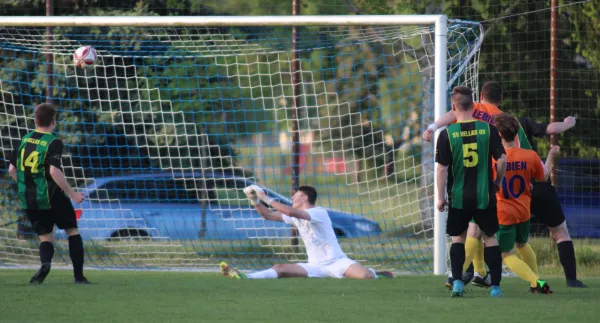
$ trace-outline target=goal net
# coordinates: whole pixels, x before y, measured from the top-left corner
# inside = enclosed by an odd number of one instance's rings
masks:
[[[49,99],[59,110],[56,132],[65,143],[63,169],[71,184],[88,195],[87,200],[75,206],[86,251],[86,266],[100,268],[179,269],[214,269],[222,259],[242,268],[257,269],[280,263],[305,261],[305,249],[287,224],[263,220],[247,201],[241,189],[255,182],[268,189],[270,195],[288,204],[294,170],[299,170],[299,184],[318,188],[318,205],[329,208],[332,223],[344,251],[352,258],[375,268],[409,272],[432,272],[434,251],[433,144],[422,141],[422,130],[434,120],[435,102],[445,103],[438,111],[446,111],[447,90],[459,84],[477,88],[478,52],[484,34],[479,23],[449,20],[437,44],[446,43],[445,57],[436,57],[436,30],[434,22],[410,24],[410,20],[379,24],[375,17],[356,17],[365,23],[332,24],[332,17],[298,27],[299,70],[293,70],[294,55],[290,17],[263,17],[270,24],[212,23],[173,27],[153,17],[143,17],[147,23],[134,27],[123,17],[122,26],[101,24],[102,16],[85,25],[89,18],[69,17],[51,29],[21,26],[0,21],[0,156],[3,163],[0,187],[0,267],[38,266],[38,242],[17,201],[15,185],[7,174],[8,160],[23,135],[33,130],[33,106]],[[83,70],[74,66],[73,53],[79,46],[94,46],[99,56],[95,66]],[[58,228],[54,266],[70,266],[66,234]],[[299,135],[297,159],[292,141],[296,119]],[[443,78],[436,77],[436,60],[446,64]],[[435,80],[445,86],[436,94]]]

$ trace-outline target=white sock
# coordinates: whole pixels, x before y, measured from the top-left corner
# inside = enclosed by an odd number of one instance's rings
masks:
[[[378,277],[374,269],[372,268],[368,268],[369,271],[373,274],[374,278],[374,279],[378,279]]]
[[[245,275],[250,279],[276,279],[278,278],[278,274],[273,268],[265,270],[258,272]]]

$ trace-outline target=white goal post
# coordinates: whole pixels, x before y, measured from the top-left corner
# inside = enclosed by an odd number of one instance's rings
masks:
[[[107,17],[60,16],[46,17],[22,17],[0,16],[0,28],[91,27],[153,27],[157,28],[192,27],[202,28],[211,27],[242,27],[246,26],[259,27],[324,26],[381,26],[434,25],[434,46],[435,50],[434,59],[430,64],[434,66],[434,116],[436,120],[446,113],[448,104],[448,86],[450,82],[448,66],[449,62],[448,49],[448,18],[443,15],[359,15],[356,16],[226,16],[178,17],[174,16],[164,17],[141,17],[131,16],[119,17],[115,16]],[[446,274],[447,238],[445,233],[446,221],[446,213],[437,211],[435,199],[433,206],[433,272],[437,275]],[[434,175],[433,188],[435,197],[435,189],[438,185]],[[434,145],[424,146],[423,149],[434,149]],[[435,142],[440,132],[435,132]],[[468,55],[475,55],[477,49]],[[38,50],[43,50],[43,46],[39,45]],[[480,45],[483,34],[478,41]],[[476,70],[469,72],[477,74]],[[461,74],[462,70],[455,73]],[[426,162],[432,163],[433,159]],[[434,174],[437,167],[435,164]]]

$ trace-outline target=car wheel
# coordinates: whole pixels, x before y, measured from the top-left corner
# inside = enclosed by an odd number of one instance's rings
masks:
[[[144,230],[132,229],[122,229],[112,233],[111,236],[110,240],[134,239],[141,239],[148,238],[149,236],[148,232]]]

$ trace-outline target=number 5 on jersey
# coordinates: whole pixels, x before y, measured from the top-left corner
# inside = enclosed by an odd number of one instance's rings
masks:
[[[477,166],[478,162],[477,145],[477,143],[466,143],[468,144],[463,144],[463,159],[464,167],[473,167]]]
[[[29,167],[31,169],[31,173],[38,173],[38,162],[39,152],[35,151],[31,152],[25,159],[24,152],[25,154],[25,149],[22,149],[21,154],[21,160],[22,162],[21,167],[21,171],[25,171],[25,167]]]

